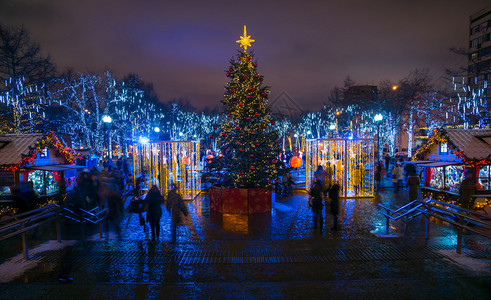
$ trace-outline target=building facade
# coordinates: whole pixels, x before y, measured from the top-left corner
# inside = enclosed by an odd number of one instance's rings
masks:
[[[482,90],[487,99],[488,111],[491,110],[491,101],[489,101],[491,92],[487,85],[491,77],[491,4],[485,8],[475,13],[470,16],[469,43],[468,80],[471,91],[477,91]]]

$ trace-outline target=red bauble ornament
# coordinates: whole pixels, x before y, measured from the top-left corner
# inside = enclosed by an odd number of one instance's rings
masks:
[[[253,158],[254,156],[254,154],[250,154],[250,157]]]
[[[250,169],[253,170],[256,168],[253,166],[251,166]]]
[[[235,90],[231,89],[233,90],[230,90],[230,93],[233,93],[231,94],[235,93]]]
[[[220,134],[223,136],[227,135],[223,132]]]
[[[213,138],[213,135],[210,134],[209,137],[210,139]]]
[[[257,133],[255,132],[250,133],[253,135],[254,135]]]
[[[252,119],[249,117],[247,117],[246,120],[249,121]]]
[[[243,103],[239,103],[238,105],[239,107],[243,107]]]
[[[254,87],[252,87],[248,88],[252,91],[254,90]]]
[[[276,164],[277,161],[276,160],[272,160],[272,164]]]
[[[247,57],[247,60],[250,61],[251,59],[251,57]]]
[[[243,149],[241,148],[238,150],[241,152],[243,152]]]
[[[224,101],[223,104],[224,106],[227,105],[227,102]]]
[[[263,80],[263,78],[260,78],[259,81],[262,82]]]
[[[244,132],[243,132],[238,133],[242,136],[243,134],[244,136]]]
[[[257,146],[259,146],[259,143],[254,144]]]
[[[238,126],[237,125],[236,130],[240,130],[240,127]]]
[[[217,128],[217,126],[213,126],[213,129],[216,130]]]
[[[272,121],[271,124],[274,125],[275,125],[275,121]]]
[[[251,96],[249,95],[246,96],[247,99],[251,99]]]
[[[249,77],[246,73],[244,76],[245,79],[248,79]]]
[[[257,64],[255,63],[252,65],[255,67],[257,67]]]
[[[255,117],[258,117],[259,115],[259,113],[255,113]]]
[[[226,76],[229,77],[231,76],[230,73],[227,73]]]
[[[230,68],[229,71],[232,72],[233,72],[233,68]]]
[[[238,57],[239,62],[241,59],[241,57]]]
[[[267,184],[271,184],[271,180],[269,180],[268,179]]]
[[[258,78],[259,78],[259,74],[256,74],[255,77]]]
[[[245,174],[242,172],[240,172],[239,175],[242,176]]]
[[[226,116],[229,118],[231,118],[231,114],[230,113]]]
[[[265,93],[261,93],[261,96],[264,97],[267,95]]]

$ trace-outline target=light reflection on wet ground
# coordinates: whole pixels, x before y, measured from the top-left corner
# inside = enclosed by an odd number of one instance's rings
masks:
[[[378,212],[377,203],[399,206],[407,203],[405,191],[396,193],[387,188],[376,199],[341,199],[340,232],[330,232],[331,216],[324,210],[324,232],[314,231],[306,193],[298,192],[292,197],[276,199],[271,213],[250,215],[218,214],[210,211],[206,194],[187,204],[190,214],[177,230],[179,236],[175,244],[171,242],[170,218],[164,209],[161,225],[161,239],[154,244],[147,240],[136,214],[127,215],[121,224],[123,234],[121,242],[111,233],[109,241],[95,239],[78,245],[62,260],[72,262],[73,283],[64,285],[57,282],[60,258],[45,262],[4,287],[2,297],[23,299],[26,295],[52,299],[71,296],[75,299],[100,298],[194,298],[280,297],[291,296],[295,297],[366,298],[442,298],[452,292],[454,298],[483,298],[490,283],[490,273],[476,274],[448,263],[444,258],[434,256],[428,246],[456,245],[456,234],[452,227],[442,223],[432,223],[432,239],[424,241],[424,218],[418,217],[410,224],[407,237],[381,238],[375,234],[385,234],[385,218]],[[489,242],[469,234],[465,239],[465,245],[476,250],[489,252]],[[391,233],[403,234],[402,224],[391,223]],[[79,233],[65,230],[66,237]],[[255,258],[253,263],[245,261],[251,257]]]

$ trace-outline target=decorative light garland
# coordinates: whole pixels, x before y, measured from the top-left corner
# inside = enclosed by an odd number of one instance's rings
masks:
[[[6,165],[0,166],[0,171],[14,172],[19,170],[30,162],[37,158],[37,153],[47,146],[50,145],[55,149],[58,154],[62,156],[65,161],[69,164],[74,164],[76,157],[72,149],[64,146],[60,141],[57,135],[50,131],[47,135],[40,140],[36,142],[34,147],[30,149],[28,154],[23,157],[17,164]],[[77,154],[77,158],[81,158],[81,156]]]

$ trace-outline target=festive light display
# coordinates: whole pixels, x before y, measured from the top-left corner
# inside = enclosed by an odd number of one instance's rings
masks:
[[[223,157],[215,157],[209,167],[214,176],[220,177],[220,172],[224,171],[222,184],[229,186],[249,188],[254,187],[265,187],[272,188],[272,183],[277,177],[281,163],[276,159],[280,152],[278,141],[278,134],[273,128],[270,109],[266,106],[270,89],[262,85],[263,77],[257,71],[257,64],[253,61],[254,55],[246,51],[252,41],[244,28],[244,34],[238,42],[244,50],[239,52],[236,58],[230,59],[230,66],[226,72],[226,76],[231,80],[226,84],[224,99],[221,103],[225,106],[223,122],[220,127],[220,134],[216,136],[218,148]]]
[[[330,168],[333,175],[333,179],[337,180],[341,187],[340,196],[347,197],[372,197],[374,194],[374,176],[375,166],[374,162],[375,156],[375,141],[372,139],[344,139],[335,138],[331,139],[313,139],[307,140],[306,147],[306,159],[305,163],[306,167],[306,181],[307,187],[311,186],[314,173],[320,164],[325,169]]]
[[[193,199],[201,191],[200,160],[199,155],[200,147],[198,141],[161,141],[144,144],[134,145],[133,166],[135,175],[133,180],[135,180],[144,173],[145,177],[144,185],[147,190],[153,185],[157,185],[164,195],[171,189],[173,183],[179,187],[179,193],[186,199]]]

